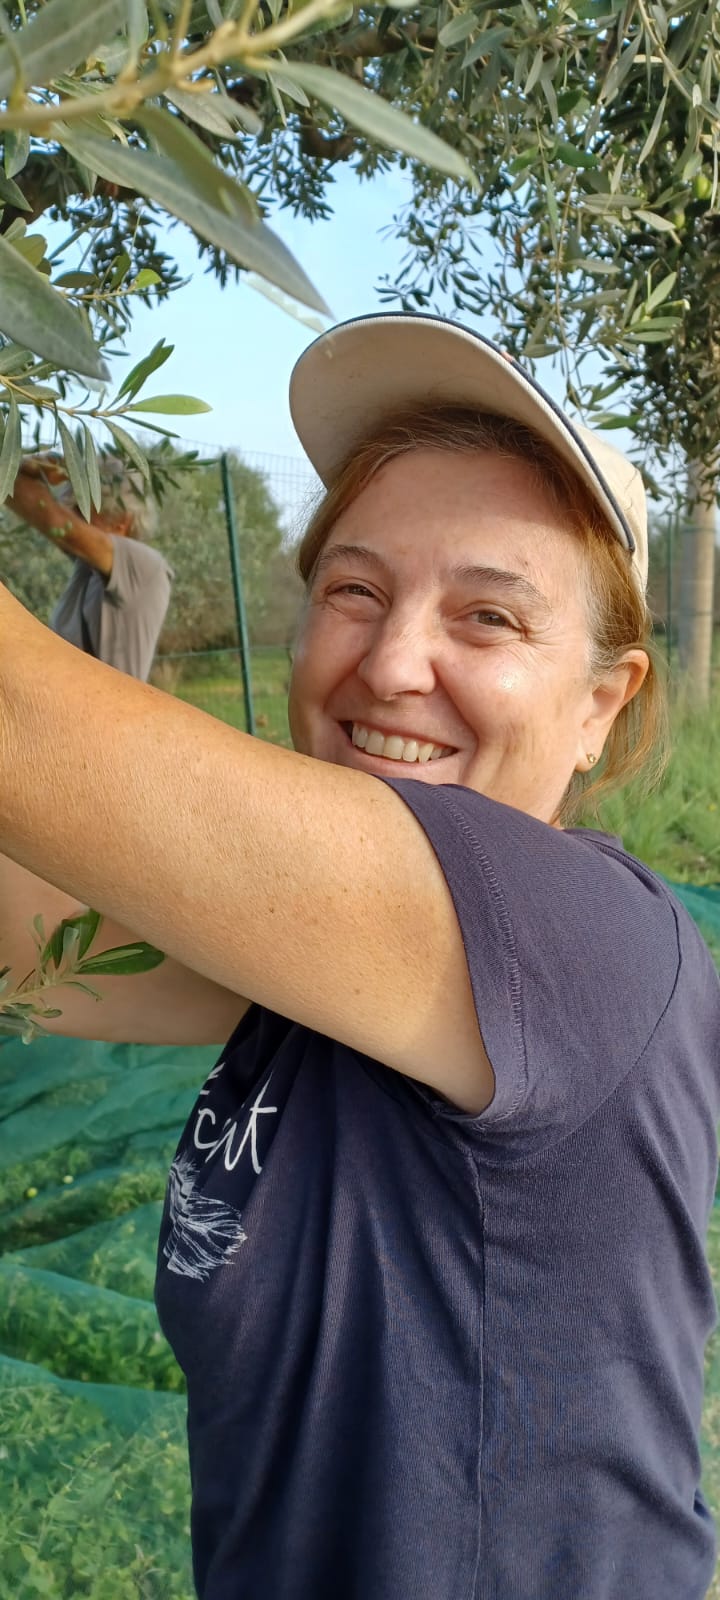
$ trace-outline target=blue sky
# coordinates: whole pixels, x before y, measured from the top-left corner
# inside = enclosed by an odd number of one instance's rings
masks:
[[[179,392],[195,394],[213,406],[212,413],[171,420],[182,437],[212,445],[234,446],[243,451],[301,455],[286,401],[289,377],[294,362],[316,334],[241,281],[222,290],[197,257],[195,243],[188,230],[179,225],[168,232],[167,246],[190,283],[152,311],[138,305],[127,346],[128,360],[113,362],[113,380],[117,379],[162,336],[176,347],[174,354],[146,386],[146,393]],[[334,213],[331,221],[310,223],[279,211],[271,224],[299,260],[331,308],[335,321],[383,308],[374,289],[380,277],[399,263],[402,247],[382,234],[408,194],[401,175],[384,176],[370,183],[360,183],[346,169],[339,169],[331,190]],[[489,325],[481,330],[493,336]]]
[[[148,309],[138,302],[123,356],[112,360],[112,393],[132,364],[146,354],[161,337],[176,347],[168,362],[146,383],[144,393],[190,393],[207,402],[213,410],[197,415],[159,418],[183,439],[212,453],[219,448],[235,448],[266,474],[272,493],[288,514],[291,526],[304,511],[313,476],[294,431],[287,402],[288,382],[295,360],[318,334],[252,288],[242,277],[222,288],[199,260],[195,240],[184,224],[168,224],[163,244],[188,282],[165,302]],[[345,167],[338,165],[327,194],[334,211],[329,221],[309,222],[279,210],[270,223],[298,259],[338,320],[389,308],[381,302],[375,288],[383,275],[395,273],[404,249],[389,233],[393,215],[408,201],[410,189],[402,174],[393,173],[362,183]],[[539,364],[538,377],[561,404],[565,395],[560,375],[548,361]],[[468,321],[489,337],[501,338],[500,330],[490,321]],[[611,442],[621,449],[633,448],[631,437],[622,430],[611,435]],[[257,457],[294,458],[298,464],[264,461]],[[52,229],[54,247],[63,238],[58,227]],[[78,264],[75,252],[64,262],[67,268]],[[107,440],[106,430],[98,428],[99,438]],[[452,315],[451,305],[439,308]]]

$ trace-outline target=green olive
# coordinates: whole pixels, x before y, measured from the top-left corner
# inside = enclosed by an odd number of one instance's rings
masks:
[[[703,201],[709,200],[711,196],[713,188],[712,180],[705,173],[699,173],[695,178],[693,182],[693,191],[696,199]]]

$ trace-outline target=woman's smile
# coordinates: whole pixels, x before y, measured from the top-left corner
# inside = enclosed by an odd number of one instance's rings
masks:
[[[290,721],[297,750],[378,776],[406,776],[432,783],[462,784],[550,821],[588,738],[582,729],[593,699],[587,673],[587,620],[576,543],[557,523],[557,515],[529,467],[486,451],[470,458],[431,450],[410,452],[386,464],[340,517],[317,563],[297,644],[290,695]]]

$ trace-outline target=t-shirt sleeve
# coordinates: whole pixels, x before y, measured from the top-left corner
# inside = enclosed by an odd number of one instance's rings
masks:
[[[123,536],[113,536],[114,551],[112,572],[103,592],[99,651],[101,658],[117,668],[141,679],[146,679],[150,671],[157,643],[169,604],[173,573],[162,555],[156,550]]]
[[[113,535],[113,564],[111,573],[105,587],[105,597],[108,602],[118,607],[130,604],[135,608],[144,606],[154,612],[162,607],[163,618],[168,603],[172,574],[167,562],[158,550],[123,535]]]
[[[386,779],[408,805],[432,843],[450,890],[462,933],[480,1031],[495,1077],[495,1096],[483,1115],[471,1118],[447,1105],[435,1104],[439,1114],[453,1117],[497,1144],[518,1154],[545,1148],[584,1123],[612,1093],[645,1052],[673,996],[680,968],[680,946],[676,908],[660,879],[611,841],[580,830],[564,832],[465,788]]]

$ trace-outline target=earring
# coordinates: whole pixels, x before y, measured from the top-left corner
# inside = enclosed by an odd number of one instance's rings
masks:
[[[592,766],[596,763],[597,757],[593,752],[588,752],[586,758],[589,765]]]

